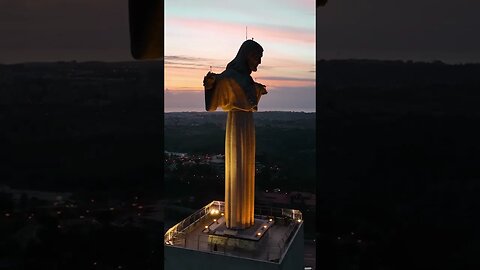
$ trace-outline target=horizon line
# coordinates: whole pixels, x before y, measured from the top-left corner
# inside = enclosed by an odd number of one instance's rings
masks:
[[[315,59],[316,62],[321,61],[372,61],[395,62],[402,62],[425,63],[442,63],[448,65],[465,65],[474,64],[472,65],[480,64],[480,61],[474,62],[476,61],[450,61],[438,59],[424,60],[407,59],[389,58],[368,58],[360,57],[332,58],[327,57],[325,58]],[[0,65],[6,65],[29,64],[44,64],[67,63],[77,63],[81,64],[86,63],[144,63],[159,62],[164,61],[164,57],[156,59],[134,60],[136,59],[124,60],[77,60],[73,59],[69,60],[50,60],[30,61],[12,62],[8,63],[0,62]]]

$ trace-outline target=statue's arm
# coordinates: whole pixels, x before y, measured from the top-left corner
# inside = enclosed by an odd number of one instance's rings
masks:
[[[219,107],[223,108],[229,104],[228,90],[227,92],[228,87],[227,82],[223,79],[217,74],[210,72],[204,77],[203,84],[205,92],[205,109],[208,111],[215,111]]]

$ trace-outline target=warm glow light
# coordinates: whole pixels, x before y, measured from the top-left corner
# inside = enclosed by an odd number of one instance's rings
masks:
[[[272,219],[269,219],[269,222],[272,222]]]
[[[207,226],[206,224],[205,229],[208,229],[208,225]]]
[[[299,219],[296,221],[300,222],[303,220]]]
[[[224,216],[224,213],[221,213],[222,216]]]
[[[260,232],[256,234],[259,236],[262,234]]]
[[[212,220],[215,222],[218,220],[216,219]]]
[[[265,228],[267,228],[267,225],[262,226]]]

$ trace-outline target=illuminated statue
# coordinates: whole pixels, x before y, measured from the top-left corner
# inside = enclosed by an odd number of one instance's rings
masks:
[[[227,66],[225,71],[220,74],[209,72],[204,79],[206,111],[214,111],[219,107],[228,112],[226,127],[225,148],[225,218],[227,228],[236,229],[245,229],[254,224],[254,202],[255,180],[255,130],[252,112],[257,111],[257,105],[261,96],[267,93],[265,86],[255,82],[250,75],[252,71],[256,71],[263,55],[263,48],[256,42],[252,40],[246,40],[241,46],[236,56]]]

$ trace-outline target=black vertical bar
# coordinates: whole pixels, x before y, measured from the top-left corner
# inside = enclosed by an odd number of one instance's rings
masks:
[[[129,0],[129,20],[130,32],[131,54],[136,59],[154,59],[163,57],[164,51],[164,0]]]

